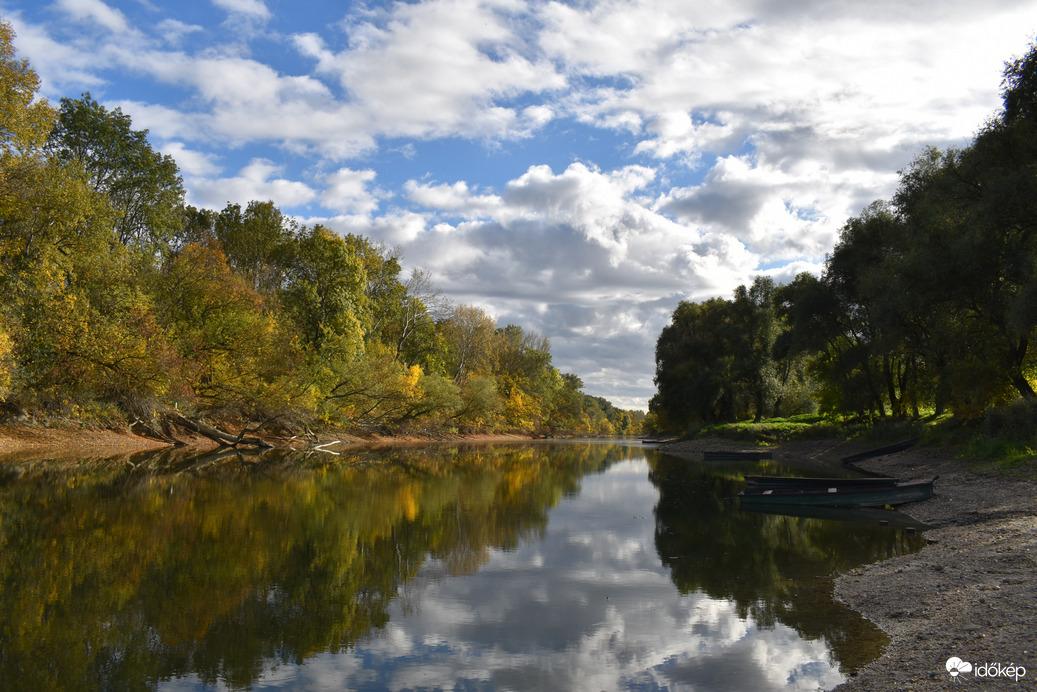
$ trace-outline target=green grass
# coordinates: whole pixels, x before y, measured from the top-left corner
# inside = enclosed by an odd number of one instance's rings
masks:
[[[959,457],[964,461],[969,462],[972,470],[982,473],[986,473],[1037,477],[1037,451],[1032,443],[1000,438],[994,438],[978,435],[965,445]]]
[[[1037,406],[1030,404],[1026,409],[1020,406],[990,412],[983,420],[967,422],[948,414],[937,416],[931,414],[915,419],[874,419],[816,414],[806,414],[782,418],[766,419],[759,423],[749,421],[703,426],[687,431],[687,438],[714,437],[763,446],[772,446],[793,440],[852,439],[878,446],[912,438],[920,438],[920,446],[944,448],[975,472],[1037,477]]]
[[[747,421],[735,423],[704,426],[689,432],[689,437],[717,437],[766,445],[771,445],[792,440],[805,439],[821,439],[833,437],[840,437],[844,435],[844,422],[837,418],[815,414],[804,414],[785,418],[771,418],[758,423]]]
[[[938,426],[945,418],[897,419],[874,419],[816,414],[804,414],[785,418],[770,418],[758,423],[747,421],[735,423],[705,426],[689,431],[689,437],[702,437],[711,436],[769,445],[787,441],[832,438],[853,439],[880,444],[885,444],[912,438],[927,438],[934,426]]]

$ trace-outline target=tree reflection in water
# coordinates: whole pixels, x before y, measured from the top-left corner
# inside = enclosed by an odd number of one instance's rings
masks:
[[[347,652],[362,657],[374,633],[389,632],[421,604],[418,574],[490,575],[486,597],[506,601],[503,620],[478,624],[492,639],[457,643],[470,647],[543,646],[545,635],[558,637],[558,650],[530,649],[517,658],[533,677],[544,660],[564,661],[572,645],[593,646],[596,658],[587,658],[602,673],[601,660],[617,663],[618,675],[678,677],[677,665],[701,665],[683,641],[659,640],[664,617],[672,618],[678,639],[691,610],[711,607],[704,596],[682,598],[670,586],[666,572],[681,594],[706,594],[718,609],[767,627],[782,622],[810,641],[823,638],[842,670],[851,670],[872,658],[885,639],[862,619],[830,599],[832,572],[915,548],[923,539],[888,530],[862,531],[827,522],[741,513],[732,499],[741,485],[738,474],[723,475],[685,461],[649,454],[650,480],[658,490],[654,536],[645,516],[624,516],[629,506],[646,515],[655,500],[639,447],[607,444],[415,446],[334,457],[273,452],[251,457],[165,453],[104,460],[23,463],[0,479],[0,689],[146,689],[181,678],[234,688],[255,686],[283,668]],[[622,482],[612,472],[600,476],[601,516],[581,517],[580,536],[556,535],[541,546],[551,510],[570,497],[553,515],[573,521],[582,480],[628,458]],[[558,561],[556,574],[538,570],[523,550]],[[493,556],[520,563],[515,573],[483,568]],[[528,600],[530,584],[552,595],[544,602]],[[441,595],[462,580],[440,581]],[[636,503],[615,500],[629,496],[636,477]],[[609,539],[625,558],[607,554]],[[520,671],[497,671],[502,681]],[[723,622],[745,627],[732,615]]]
[[[656,509],[656,547],[663,564],[669,567],[674,584],[683,593],[702,592],[715,599],[733,600],[741,618],[750,617],[760,626],[771,627],[779,622],[796,630],[805,640],[825,639],[842,673],[852,672],[877,657],[889,640],[877,627],[832,597],[833,576],[864,564],[919,550],[926,541],[921,535],[874,525],[870,526],[821,519],[753,513],[739,510],[737,495],[744,483],[733,465],[703,464],[658,454],[650,457],[651,479],[661,494]]]
[[[8,474],[0,493],[0,684],[3,689],[142,689],[173,677],[195,674],[205,684],[251,685],[273,664],[301,662],[316,653],[347,649],[370,630],[387,624],[389,604],[429,557],[440,559],[452,575],[473,572],[494,548],[509,549],[545,530],[548,509],[579,487],[580,478],[630,453],[628,448],[574,444],[551,456],[538,453],[535,446],[505,446],[434,447],[329,458],[272,452],[259,457],[200,457],[169,453],[24,466],[21,474]]]

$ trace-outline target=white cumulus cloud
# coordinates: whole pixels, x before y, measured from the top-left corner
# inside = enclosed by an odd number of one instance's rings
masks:
[[[124,33],[129,30],[129,26],[123,13],[110,7],[101,0],[58,0],[58,6],[64,11],[79,20],[89,20],[115,33]]]
[[[270,160],[262,159],[255,159],[242,168],[236,176],[224,178],[195,177],[184,179],[189,189],[188,202],[197,206],[217,209],[221,208],[228,202],[244,205],[253,200],[265,201],[274,200],[280,206],[284,207],[308,204],[318,197],[318,193],[305,183],[278,176],[283,172],[282,168]]]
[[[247,15],[262,19],[268,19],[271,15],[270,11],[261,0],[212,0],[215,5],[231,13]]]

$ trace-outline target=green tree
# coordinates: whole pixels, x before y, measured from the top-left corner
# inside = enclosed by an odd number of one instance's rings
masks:
[[[772,279],[758,276],[750,287],[738,286],[731,301],[717,298],[698,304],[682,301],[672,315],[671,322],[660,334],[656,347],[656,383],[658,390],[650,405],[655,420],[667,428],[681,428],[688,425],[738,420],[751,415],[758,421],[775,409],[777,397],[787,389],[788,371],[792,368],[775,360],[776,347],[783,324],[778,311],[778,291]],[[622,422],[618,413],[612,413],[610,404],[603,408],[613,427]],[[779,387],[779,370],[785,373]]]
[[[734,346],[735,360],[733,367],[735,380],[744,386],[753,405],[755,422],[759,422],[771,406],[776,390],[775,364],[773,354],[778,327],[773,299],[775,285],[772,279],[765,277],[757,277],[750,288],[739,286],[734,293],[733,306],[733,318],[739,326],[736,336],[737,342]]]
[[[392,310],[387,311],[381,330],[381,338],[386,344],[394,346],[397,359],[409,364],[420,364],[427,370],[442,370],[442,338],[436,329],[436,322],[445,318],[450,308],[448,302],[439,289],[435,288],[429,275],[416,268],[403,286],[405,292]]]
[[[470,375],[460,386],[460,404],[452,414],[451,418],[462,430],[471,431],[494,429],[504,405],[503,401],[497,389],[496,379],[489,375]]]
[[[282,214],[272,201],[251,201],[243,211],[239,204],[229,204],[212,219],[212,233],[219,242],[230,266],[256,290],[266,297],[272,296],[283,287],[286,261],[294,230],[294,224]],[[203,224],[207,219],[196,213],[195,217]]]
[[[446,347],[445,361],[447,374],[453,377],[454,381],[461,385],[473,374],[487,374],[491,371],[495,321],[481,309],[473,306],[461,305],[455,307],[439,325]]]
[[[1037,163],[1037,137],[1027,133],[1028,125],[995,124],[982,133],[970,148],[960,151],[930,152],[918,159],[903,177],[896,201],[909,226],[912,245],[903,262],[905,283],[931,337],[930,363],[939,375],[941,389],[957,412],[976,416],[989,406],[1006,400],[1010,391],[1028,400],[1037,397],[1033,387],[1034,359],[1030,346],[1037,323],[1037,211],[1037,185],[1031,171]]]
[[[550,413],[553,398],[562,384],[559,374],[552,364],[548,339],[532,331],[527,331],[516,325],[508,325],[495,331],[492,347],[492,370],[498,382],[498,388],[505,401],[504,414],[509,427],[535,430],[542,427]]]
[[[70,204],[53,205],[61,195],[61,179],[65,173],[57,162],[48,160],[42,148],[57,116],[45,99],[35,100],[40,80],[27,59],[15,59],[14,32],[8,22],[0,20],[0,268],[0,281],[6,297],[10,301],[11,281],[18,273],[35,266],[58,239],[69,244],[74,241],[66,227],[77,216],[74,210],[64,218],[59,232],[55,218]],[[68,196],[81,196],[82,189],[69,189]]]
[[[363,330],[360,318],[366,311],[368,303],[365,291],[366,276],[361,259],[350,248],[342,237],[319,224],[311,228],[304,228],[292,238],[286,263],[286,280],[282,299],[286,308],[296,321],[304,344],[315,352],[330,349],[345,359],[355,354],[361,349]]]
[[[494,362],[493,369],[496,374],[509,376],[519,383],[528,391],[532,391],[538,387],[539,381],[543,378],[551,363],[550,347],[548,340],[535,332],[523,330],[520,326],[511,324],[495,331],[493,355]]]
[[[394,322],[401,310],[405,300],[407,289],[399,280],[400,267],[398,250],[391,250],[364,237],[353,234],[348,234],[343,238],[349,250],[358,260],[363,269],[365,278],[364,291],[366,297],[364,313],[359,316],[364,327],[366,340],[371,341],[387,342],[385,331],[391,329],[390,325]]]
[[[1034,44],[1025,54],[1006,63],[1002,85],[1003,110],[998,119],[1001,125],[1010,127],[1022,123],[1034,123],[1037,119],[1037,44]]]
[[[114,228],[118,239],[125,244],[136,246],[151,254],[163,249],[174,236],[179,224],[179,209],[182,205],[184,193],[178,168],[173,158],[154,151],[147,139],[147,130],[132,130],[131,119],[118,108],[109,111],[86,93],[79,99],[62,98],[57,122],[50,136],[50,146],[63,161],[76,161],[83,167],[94,190],[106,195],[119,217]]]
[[[718,297],[701,303],[681,301],[672,314],[671,323],[662,330],[656,345],[656,394],[650,403],[650,408],[666,428],[682,428],[690,425],[736,420],[738,408],[733,387],[734,357],[731,347],[731,334],[733,330],[733,310],[730,302]]]
[[[887,409],[895,416],[905,415],[907,402],[917,400],[916,385],[919,374],[918,362],[921,356],[909,338],[909,328],[916,312],[900,279],[909,233],[903,222],[885,202],[875,202],[844,225],[836,248],[827,260],[822,281],[834,298],[836,310],[835,333],[831,334],[828,362],[831,375],[839,379],[843,390],[854,400],[853,409],[869,408],[884,416]]]

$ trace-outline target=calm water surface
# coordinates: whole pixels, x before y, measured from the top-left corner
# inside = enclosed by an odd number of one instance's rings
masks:
[[[630,444],[594,443],[410,447],[376,453],[194,457],[174,454],[7,464],[0,485],[0,689],[613,690],[811,690],[831,688],[878,654],[887,641],[879,630],[831,599],[832,574],[873,560],[919,549],[925,538],[874,523],[740,512],[736,498],[743,472],[760,472],[760,467],[688,462]],[[768,461],[766,472],[788,472]]]

